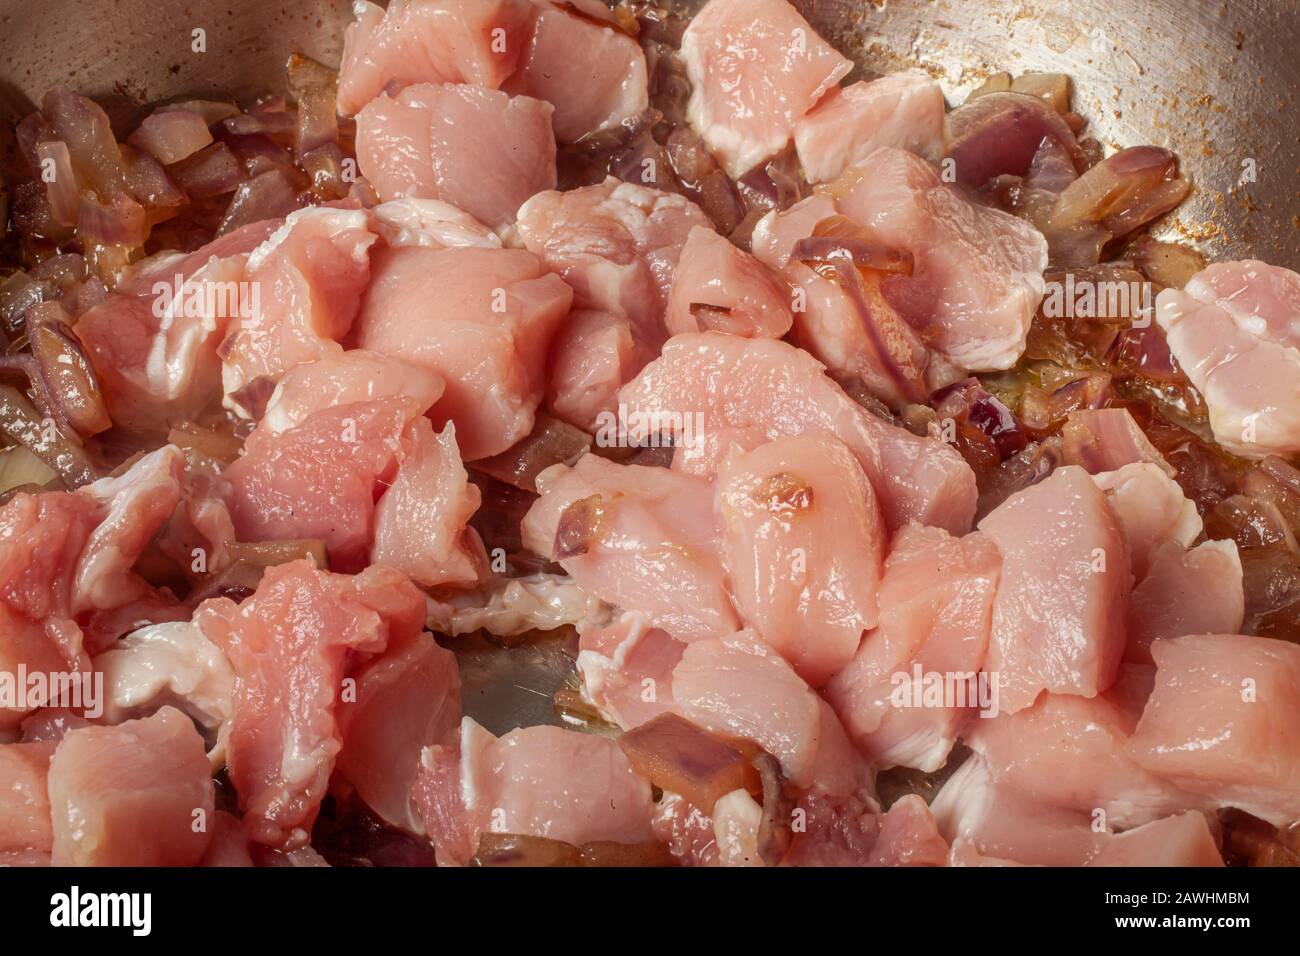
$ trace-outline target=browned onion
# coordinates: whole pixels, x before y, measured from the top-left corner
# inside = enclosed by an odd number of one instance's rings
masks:
[[[1073,155],[1078,149],[1073,131],[1057,111],[1041,97],[1008,91],[989,93],[966,103],[948,115],[952,139],[945,156],[954,161],[957,182],[977,188],[996,176],[1007,174],[1025,177],[1044,138],[1053,138]]]
[[[154,112],[144,119],[140,125],[127,139],[128,144],[152,156],[163,165],[171,165],[187,158],[212,143],[213,139],[207,120],[198,113],[180,109],[173,109]]]
[[[242,180],[240,164],[228,146],[222,142],[217,142],[170,168],[170,172],[190,196],[196,198],[208,198],[232,193]]]
[[[295,154],[300,161],[310,152],[327,144],[337,144],[339,132],[336,110],[338,73],[308,57],[295,53],[289,57],[286,69],[288,91],[297,103],[297,121],[294,146]]]
[[[122,146],[122,153],[126,168],[128,190],[133,198],[152,212],[154,221],[164,217],[159,213],[165,211],[168,216],[188,201],[185,194],[168,175],[156,159],[130,146]]]
[[[42,165],[49,164],[52,170],[52,177],[43,176],[52,215],[57,222],[66,225],[76,225],[80,201],[76,177],[67,145],[60,140],[48,140],[37,144],[35,149],[38,160]]]
[[[474,468],[506,483],[526,491],[536,493],[536,476],[547,468],[559,463],[571,464],[591,449],[592,437],[584,431],[545,413],[539,413],[531,433],[502,454],[472,462]]]
[[[88,244],[134,248],[142,245],[147,237],[149,228],[144,208],[127,194],[120,194],[108,204],[102,202],[91,193],[82,194],[78,216],[78,235]]]
[[[72,489],[93,481],[98,477],[94,466],[83,448],[67,437],[50,418],[41,415],[26,397],[13,386],[0,384],[0,431],[29,450],[57,472],[66,487]]]
[[[107,430],[111,424],[97,376],[71,326],[71,319],[57,303],[45,303],[30,310],[27,315],[26,324],[31,353],[38,370],[42,394],[46,396],[57,417],[80,435],[88,437]]]
[[[759,793],[762,789],[760,774],[751,759],[751,754],[675,714],[665,713],[624,733],[619,739],[619,745],[635,771],[661,789],[677,794],[708,813],[719,798],[739,788]]]
[[[88,98],[62,90],[52,90],[43,100],[42,111],[54,135],[67,145],[78,181],[94,190],[105,200],[111,200],[126,191],[124,164],[107,115],[98,105]]]
[[[234,103],[224,101],[188,100],[159,106],[155,111],[159,113],[173,111],[186,111],[200,115],[209,128],[226,119],[239,115],[240,110]]]
[[[599,540],[604,514],[602,499],[598,494],[571,502],[561,514],[558,521],[554,545],[554,556],[556,560],[580,556],[587,553]]]
[[[302,206],[298,193],[288,175],[283,169],[272,168],[249,180],[239,184],[217,231],[217,235],[222,235],[254,222],[286,216]]]

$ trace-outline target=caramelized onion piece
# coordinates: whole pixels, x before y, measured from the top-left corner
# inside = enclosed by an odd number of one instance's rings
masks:
[[[338,74],[317,61],[295,52],[289,58],[286,69],[288,89],[297,106],[297,126],[294,146],[296,155],[300,161],[310,152],[320,146],[337,143],[339,132],[336,109]]]
[[[128,144],[150,155],[163,165],[171,165],[185,159],[211,144],[213,140],[207,119],[198,113],[180,109],[156,111],[144,119],[140,125],[127,139]]]
[[[284,217],[302,206],[297,190],[284,169],[272,168],[238,185],[217,231],[219,236],[258,221]]]
[[[1094,166],[1062,192],[1050,213],[1039,225],[1049,241],[1052,263],[1058,266],[1089,265],[1099,261],[1104,246],[1175,208],[1190,192],[1190,184],[1179,175],[1177,157],[1171,151],[1151,146],[1123,149]]]
[[[1152,281],[1164,287],[1182,289],[1191,277],[1206,267],[1205,257],[1196,250],[1180,244],[1158,241],[1144,235],[1134,242],[1128,253],[1136,268]]]
[[[592,449],[591,435],[561,420],[540,412],[531,433],[501,454],[473,462],[472,467],[501,481],[526,491],[536,493],[536,476],[556,463],[571,464]]]
[[[487,867],[657,867],[675,866],[676,862],[666,847],[657,842],[626,844],[609,841],[597,841],[577,846],[566,842],[529,835],[487,832],[480,834],[478,849],[471,865]]]
[[[242,178],[240,164],[226,143],[217,142],[172,167],[169,171],[192,198],[208,198],[231,193],[237,188]]]
[[[98,105],[88,98],[62,90],[51,90],[42,103],[42,111],[54,136],[66,144],[79,183],[93,190],[104,200],[109,201],[126,192],[125,171],[118,144],[113,134],[108,116]]]
[[[561,514],[558,521],[554,545],[554,553],[556,560],[580,556],[587,553],[600,537],[604,514],[601,496],[597,494],[570,503]]]
[[[66,144],[58,140],[49,140],[37,144],[35,150],[45,184],[50,210],[54,219],[61,224],[71,226],[76,224],[80,205],[80,193],[69,150]]]
[[[45,303],[30,310],[27,317],[27,330],[30,347],[40,379],[41,392],[59,419],[82,436],[88,437],[107,430],[112,426],[97,376],[70,324],[70,319],[56,303]]]
[[[471,862],[472,866],[489,867],[576,867],[582,865],[578,846],[565,842],[536,836],[485,831],[480,834],[478,849]]]
[[[619,744],[635,771],[661,789],[678,794],[692,804],[709,812],[720,797],[736,789],[758,792],[763,788],[760,773],[751,759],[742,749],[675,714],[666,713],[630,730],[620,737]]]
[[[1026,176],[1044,138],[1053,138],[1074,155],[1078,148],[1073,131],[1055,108],[1039,96],[1007,91],[988,93],[968,102],[950,113],[948,117],[952,139],[946,154],[953,162],[957,182],[977,189],[998,175]]]
[[[236,460],[242,451],[243,443],[233,432],[204,427],[192,422],[184,422],[171,429],[167,437],[167,442],[184,450],[193,451],[224,466]]]
[[[54,470],[68,489],[73,489],[93,481],[98,477],[95,468],[84,449],[59,430],[56,422],[50,417],[42,416],[24,395],[12,386],[0,384],[0,431],[14,441],[24,446]]]
[[[759,773],[761,780],[763,814],[760,824],[757,841],[759,855],[768,866],[777,866],[789,850],[792,840],[792,823],[795,801],[781,771],[779,763],[772,755],[764,752],[756,755],[751,764]]]

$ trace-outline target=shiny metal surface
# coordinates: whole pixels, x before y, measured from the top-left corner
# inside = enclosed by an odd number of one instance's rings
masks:
[[[1166,230],[1200,244],[1213,258],[1255,256],[1300,269],[1300,134],[1297,123],[1300,87],[1300,1],[1280,0],[794,0],[816,27],[872,74],[918,64],[935,74],[954,104],[995,70],[1064,72],[1074,77],[1077,109],[1091,120],[1095,134],[1110,146],[1152,143],[1177,150],[1197,189]],[[225,92],[245,98],[282,88],[283,61],[295,49],[334,64],[340,55],[342,27],[351,19],[349,0],[0,0],[0,119],[9,120],[31,108],[49,86],[64,84],[101,99],[118,122],[128,122],[155,100]],[[194,30],[203,29],[207,52],[194,52]]]

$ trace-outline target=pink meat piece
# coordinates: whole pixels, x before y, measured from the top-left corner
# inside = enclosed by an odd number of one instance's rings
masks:
[[[634,844],[650,840],[651,794],[649,782],[636,775],[615,740],[547,726],[537,726],[513,730],[498,739],[467,717],[461,724],[459,748],[432,747],[425,750],[415,795],[441,863],[466,864],[478,846],[479,835],[485,831],[544,837],[575,844],[604,841]]]
[[[745,339],[718,333],[699,333],[676,336],[665,346],[661,355],[619,392],[629,418],[638,422],[633,438],[649,432],[654,422],[702,413],[709,429],[755,428],[772,440],[820,431],[834,435],[854,453],[875,490],[888,527],[893,531],[913,520],[961,534],[968,530],[976,508],[975,474],[956,451],[935,439],[918,436],[871,415],[824,375],[824,367],[807,354],[781,341],[762,339]]]
[[[1189,551],[1175,543],[1166,544],[1154,551],[1147,574],[1135,586],[1129,600],[1127,619],[1128,641],[1124,659],[1142,663],[1153,663],[1150,648],[1153,641],[1193,634],[1228,634],[1241,632],[1244,616],[1243,570],[1236,543],[1227,541],[1205,541]]]
[[[651,357],[647,349],[638,344],[628,319],[603,311],[575,309],[556,335],[551,347],[549,375],[547,381],[546,406],[555,416],[577,427],[594,433],[604,413],[616,413],[618,390],[638,372]]]
[[[671,335],[687,332],[714,331],[749,337],[782,338],[792,325],[791,290],[783,278],[754,257],[711,229],[696,226],[689,234],[673,279],[666,317],[667,332]]]
[[[141,458],[121,476],[99,480],[74,492],[51,492],[35,495],[17,494],[0,509],[0,668],[14,674],[21,665],[29,671],[68,676],[88,669],[91,647],[79,625],[101,629],[100,614],[161,599],[132,569],[140,555],[171,516],[180,500],[181,454],[174,446],[166,446]],[[0,708],[0,727],[16,725],[31,708]]]
[[[460,680],[455,654],[439,646],[430,634],[417,634],[401,647],[392,647],[382,656],[369,662],[356,673],[355,697],[339,706],[338,722],[342,743],[336,770],[354,785],[365,803],[387,824],[420,836],[425,828],[411,797],[424,747],[451,741],[460,721]]]
[[[520,206],[532,195],[556,187],[555,140],[551,127],[552,105],[541,100],[471,85],[420,84],[406,88],[392,98],[383,94],[366,105],[357,116],[357,162],[361,172],[385,201],[407,197],[444,200],[490,226],[500,229],[513,223]]]
[[[676,471],[702,478],[711,479],[718,473],[728,455],[734,450],[741,452],[750,452],[769,442],[764,429],[753,427],[707,429],[702,436],[697,436],[695,441],[675,446],[671,467]]]
[[[1063,428],[1063,452],[1066,463],[1078,465],[1095,474],[1116,471],[1129,464],[1148,463],[1154,465],[1171,478],[1177,473],[1154,446],[1126,408],[1105,408],[1101,409],[1080,409],[1070,412]]]
[[[970,723],[962,738],[982,757],[994,779],[1041,803],[1090,815],[1102,810],[1106,827],[1125,829],[1151,822],[1176,811],[1196,807],[1204,801],[1139,766],[1124,750],[1136,726],[1152,682],[1152,669],[1144,665],[1124,665],[1115,687],[1094,698],[1049,693],[1040,697],[1033,707]]]
[[[198,865],[204,867],[251,867],[255,866],[250,850],[250,843],[239,818],[229,813],[218,810],[214,815],[210,842],[207,850]]]
[[[419,410],[427,410],[442,396],[446,383],[430,368],[362,348],[334,354],[290,370],[277,385],[269,400],[258,428],[277,434],[301,425],[313,413],[329,407],[367,402],[382,398],[402,396],[410,399]]]
[[[733,600],[743,622],[787,660],[803,680],[818,688],[853,658],[864,632],[877,624],[877,596],[888,537],[873,490],[849,449],[831,436],[816,434],[803,437],[779,439],[746,454],[734,450],[723,462],[718,474],[718,500],[723,523],[722,560],[731,584]]]
[[[185,714],[166,706],[153,716],[108,727],[93,726],[70,731],[62,740],[49,763],[48,789],[53,829],[51,861],[54,866],[192,866],[202,858],[211,837],[207,827],[214,812],[214,789],[203,740]]]
[[[415,83],[466,83],[496,90],[515,69],[527,40],[531,9],[527,0],[393,0],[385,9],[366,1],[355,6],[357,20],[346,29],[338,93],[338,112],[349,117],[386,90]]]
[[[1235,806],[1279,826],[1300,819],[1300,712],[1295,704],[1300,690],[1300,646],[1275,639],[1234,635],[1191,635],[1157,641],[1150,646],[1156,665],[1155,687],[1127,748],[1130,757],[1147,770],[1223,806]]]
[[[50,805],[47,784],[50,759],[57,745],[55,741],[0,744],[0,820],[0,865],[48,862],[53,840]]]
[[[532,430],[535,412],[543,397],[547,349],[569,310],[573,294],[561,279],[545,273],[537,257],[523,250],[399,248],[382,251],[375,256],[374,278],[363,301],[355,335],[356,345],[430,368],[445,378],[446,389],[431,415],[437,427],[453,422],[463,458],[470,461],[504,452]]]
[[[688,121],[734,180],[785,148],[801,119],[852,69],[852,63],[827,44],[786,0],[711,0],[692,19],[682,38],[681,50],[693,91],[688,106]]]
[[[714,507],[714,491],[708,482],[661,468],[618,464],[588,453],[571,466],[554,465],[538,476],[537,483],[541,496],[522,521],[523,545],[538,554],[559,562],[585,592],[621,608],[646,612],[652,624],[685,641],[722,636],[735,630],[739,624],[728,597],[724,573],[718,561],[722,532]]]
[[[1156,298],[1156,321],[1165,333],[1172,354],[1207,403],[1213,435],[1227,450],[1247,458],[1263,458],[1270,454],[1291,455],[1300,450],[1300,408],[1293,398],[1300,393],[1300,273],[1254,260],[1214,264],[1188,280],[1183,290],[1165,289]]]
[[[1041,234],[1025,221],[973,202],[954,184],[944,183],[938,169],[919,157],[900,149],[885,147],[851,168],[828,189],[839,212],[860,224],[878,242],[910,252],[914,262],[912,274],[887,276],[879,285],[886,300],[915,329],[925,343],[953,366],[976,371],[1010,369],[1023,353],[1029,327],[1045,289],[1042,273],[1047,265],[1047,243]]]
[[[244,390],[266,382],[273,384],[292,368],[339,352],[339,342],[351,327],[370,277],[369,249],[378,237],[371,230],[368,215],[363,210],[317,206],[292,213],[274,234],[248,256],[245,279],[257,293],[251,315],[230,323],[230,331],[220,347],[223,387],[228,407],[248,416],[257,405]]]
[[[878,767],[902,765],[933,772],[943,766],[962,727],[975,716],[981,705],[973,676],[983,669],[989,639],[993,604],[1000,574],[1001,557],[990,540],[977,532],[956,539],[941,529],[909,525],[897,533],[885,563],[879,594],[879,625],[866,636],[853,660],[825,687],[825,694],[861,751]],[[952,687],[968,696],[961,707],[957,701],[926,705],[925,675],[973,675],[971,680]],[[923,680],[915,680],[918,666]]]
[[[343,741],[339,725],[343,679],[351,666],[374,657],[390,646],[401,649],[420,639],[424,618],[424,596],[401,573],[385,568],[369,568],[354,577],[319,571],[308,561],[297,561],[267,569],[257,592],[240,606],[225,597],[204,602],[193,618],[205,635],[225,653],[236,675],[227,764],[251,839],[258,843],[289,850],[305,845]]]
[[[710,731],[751,739],[779,760],[784,774],[795,785],[804,789],[813,783],[819,742],[822,732],[822,702],[791,667],[751,632],[741,632],[723,637],[696,641],[688,645],[672,675],[672,696],[679,714]]]
[[[892,147],[908,151],[931,161],[937,161],[945,148],[946,125],[945,102],[940,85],[925,72],[913,70],[887,76],[868,82],[860,82],[831,91],[795,126],[794,137],[797,152],[806,179],[811,183],[829,182],[838,178],[845,169],[863,161],[880,147]]]
[[[867,867],[926,866],[946,866],[948,858],[948,845],[938,831],[937,823],[923,799],[915,795],[904,796],[882,814],[876,806],[855,798],[837,798],[809,792],[800,798],[797,806],[804,813],[804,828],[795,834],[784,864],[797,866]]]
[[[660,800],[655,804],[651,824],[655,837],[666,846],[679,865],[697,867],[719,865],[719,852],[712,818],[708,811],[703,811],[676,793],[664,792]]]
[[[383,203],[373,208],[374,228],[389,247],[417,246],[427,248],[454,248],[459,247],[502,248],[501,238],[492,230],[464,211],[448,203],[434,199],[407,198]]]
[[[602,311],[629,319],[638,344],[656,350],[667,337],[664,319],[675,269],[689,234],[694,227],[713,228],[707,216],[687,198],[608,177],[603,183],[562,192],[547,192],[536,195],[519,210],[518,228],[523,244],[574,289],[574,307]]]
[[[954,865],[1013,865],[1082,866],[1097,855],[1112,836],[1106,831],[1094,831],[1090,815],[1041,803],[994,779],[984,761],[977,755],[968,758],[944,784],[930,805],[940,833],[953,848]]]
[[[1131,584],[1130,563],[1120,523],[1102,492],[1083,469],[1063,465],[1043,481],[1011,496],[980,522],[979,527],[1002,552],[1003,572],[994,604],[992,634],[986,670],[998,674],[1001,709],[1013,713],[1031,705],[1042,690],[1092,698],[1112,684],[1125,646],[1124,615]]]
[[[1173,543],[1187,549],[1203,532],[1203,523],[1194,503],[1186,498],[1180,486],[1157,466],[1146,462],[1125,465],[1115,471],[1094,474],[1093,479],[1106,495],[1108,502],[1119,520],[1128,549],[1134,574],[1140,579],[1147,573],[1153,553],[1164,544]]]
[[[226,469],[224,476],[229,486],[227,505],[240,541],[319,539],[325,542],[332,568],[357,571],[366,565],[373,537],[375,502],[380,482],[391,477],[403,452],[402,439],[408,422],[419,416],[410,399],[392,396],[368,402],[331,407],[313,413],[302,424],[277,435],[259,428],[246,439],[244,454]]]
[[[962,373],[927,348],[920,335],[881,297],[879,282],[860,282],[860,293],[818,273],[804,262],[790,262],[784,273],[800,299],[790,341],[823,362],[832,376],[849,387],[860,385],[893,408],[923,403],[932,392],[962,378]]]
[[[673,671],[682,658],[686,646],[661,629],[650,626],[645,615],[639,612],[626,612],[608,626],[583,630],[576,664],[583,681],[585,695],[605,717],[627,731],[664,713],[673,712],[672,681]]]
[[[77,322],[76,331],[96,372],[114,425],[134,431],[166,431],[168,426],[195,418],[202,410],[218,403],[222,393],[218,348],[230,323],[251,311],[249,287],[241,287],[249,254],[269,238],[282,222],[268,219],[237,229],[189,254],[160,254],[133,266],[105,300],[91,308]]]
[[[880,820],[880,829],[873,852],[875,866],[947,866],[948,846],[939,832],[931,810],[920,796],[912,794],[903,797],[893,804]]]
[[[1144,825],[1112,837],[1086,865],[1093,867],[1223,867],[1224,863],[1215,836],[1204,813],[1196,811],[1186,811]]]
[[[555,112],[553,120],[556,141],[571,144],[593,133],[616,126],[643,113],[648,106],[647,71],[644,53],[636,40],[611,23],[601,23],[566,4],[539,2],[536,6],[531,35],[514,74],[505,82],[504,89],[513,94],[521,94],[554,104]]]
[[[476,584],[487,576],[487,557],[477,532],[467,527],[481,500],[480,489],[469,481],[457,447],[454,426],[449,424],[436,436],[428,419],[418,418],[404,432],[402,457],[391,485],[376,505],[374,539],[370,554],[371,563],[395,567],[423,586]]]
[[[104,478],[83,487],[75,493],[99,501],[104,515],[85,543],[77,563],[73,583],[72,610],[74,614],[97,610],[109,610],[145,598],[153,590],[131,569],[159,530],[172,516],[182,498],[183,455],[175,446],[167,445],[144,456],[120,476]]]

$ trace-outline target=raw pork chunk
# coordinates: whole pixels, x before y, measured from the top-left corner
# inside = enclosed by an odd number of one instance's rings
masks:
[[[477,851],[481,833],[491,832],[543,837],[579,845],[600,840],[634,844],[651,840],[650,817],[652,808],[650,783],[635,774],[615,740],[548,726],[517,729],[497,738],[469,718],[463,719],[458,744],[426,748],[413,794],[441,865],[467,864]]]
[[[687,119],[733,179],[739,178],[786,147],[800,120],[851,70],[853,64],[825,42],[786,0],[711,0],[693,18],[682,39],[681,49],[692,88]]]
[[[1042,695],[1032,708],[971,723],[962,738],[983,758],[995,780],[1045,804],[1090,815],[1102,810],[1107,828],[1129,828],[1154,821],[1175,812],[1208,803],[1139,765],[1124,751],[1150,691],[1154,671],[1147,665],[1124,665],[1114,687],[1094,698],[1052,693]]]
[[[857,404],[826,376],[822,364],[785,342],[705,332],[674,336],[657,358],[619,392],[635,439],[659,431],[661,421],[680,421],[684,415],[703,415],[706,434],[723,429],[751,429],[771,440],[820,432],[833,434],[853,452],[873,486],[891,532],[912,521],[940,527],[959,534],[969,530],[976,506],[975,474],[957,452],[936,439],[918,436],[881,420]]]
[[[1157,641],[1150,648],[1156,664],[1155,687],[1127,749],[1130,756],[1143,767],[1223,806],[1235,806],[1279,826],[1300,819],[1300,664],[1300,646],[1269,638],[1230,635],[1195,635]]]
[[[540,192],[519,210],[518,232],[527,249],[540,257],[549,269],[559,274],[573,289],[576,308],[598,310],[629,319],[637,343],[656,350],[667,337],[665,315],[674,273],[687,238],[694,227],[713,229],[706,215],[687,198],[608,177],[603,183],[562,192]]]
[[[421,638],[425,612],[425,597],[405,576],[388,568],[369,568],[355,577],[319,571],[309,561],[296,561],[267,570],[255,595],[239,606],[226,597],[205,601],[193,618],[205,635],[225,653],[236,675],[227,763],[250,838],[260,844],[290,850],[306,845],[343,741],[341,710],[364,705],[355,718],[365,722],[366,697],[345,695],[344,679],[356,664],[378,656],[387,648],[404,649]],[[398,728],[410,715],[395,706],[386,709],[393,722],[387,746],[397,747]],[[404,689],[389,699],[425,706]],[[391,812],[393,804],[376,798],[379,812]],[[373,781],[373,788],[384,787],[384,781]]]
[[[404,198],[437,199],[450,203],[491,227],[501,229],[513,223],[520,207],[530,196],[556,186],[555,141],[551,129],[551,104],[526,96],[514,96],[476,86],[419,84],[405,89],[392,98],[384,94],[369,103],[357,116],[357,159],[360,170],[384,201]]]
[[[257,294],[257,308],[231,322],[229,332],[219,349],[226,406],[246,417],[254,417],[275,383],[291,368],[341,351],[339,343],[356,319],[361,297],[371,277],[369,252],[378,237],[372,231],[368,214],[359,209],[322,207],[304,209],[290,215],[274,234],[249,254],[245,277]]]
[[[354,337],[358,346],[428,367],[443,377],[447,387],[432,416],[438,427],[454,421],[462,458],[470,461],[502,453],[529,433],[544,392],[547,348],[569,311],[573,293],[559,278],[545,273],[537,257],[523,250],[511,249],[405,247],[376,254],[374,278],[364,298]]]
[[[384,91],[415,83],[467,83],[495,90],[514,71],[526,43],[531,13],[528,0],[392,0],[385,9],[367,1],[355,5],[357,20],[345,32],[338,93],[339,113],[351,116]]]
[[[929,772],[943,766],[962,726],[975,717],[980,707],[976,674],[983,668],[989,640],[993,602],[1000,575],[1001,557],[991,541],[977,532],[956,539],[942,529],[909,525],[898,531],[886,560],[879,592],[880,610],[879,625],[867,635],[853,660],[827,686],[824,692],[860,750],[878,767],[909,766]],[[953,675],[953,688],[964,694],[964,700],[927,701],[926,674],[931,681]],[[999,702],[991,697],[987,702],[990,710]]]
[[[1193,634],[1239,633],[1244,619],[1243,569],[1236,544],[1229,540],[1204,542],[1189,551],[1176,544],[1166,544],[1155,552],[1146,576],[1136,584],[1130,598],[1127,617],[1128,643],[1125,658],[1136,662],[1153,663],[1150,648],[1153,641]]]
[[[733,448],[718,473],[718,499],[723,521],[723,561],[741,619],[789,662],[804,680],[818,688],[853,658],[864,632],[877,622],[877,597],[887,536],[873,490],[851,452],[840,442],[826,434],[780,439],[745,454]]]
[[[1254,260],[1213,264],[1189,280],[1183,290],[1165,289],[1156,298],[1156,321],[1165,332],[1171,352],[1206,402],[1215,439],[1232,453],[1251,458],[1264,458],[1270,454],[1291,455],[1300,450],[1300,273]]]
[[[1034,227],[1019,219],[972,202],[954,185],[943,182],[938,169],[919,157],[900,149],[882,148],[848,171],[829,188],[841,213],[862,226],[878,242],[909,252],[914,259],[911,274],[892,275],[881,282],[883,296],[934,350],[955,367],[976,371],[1009,369],[1023,353],[1030,323],[1045,289],[1042,272],[1047,266],[1047,242]]]
[[[790,288],[781,276],[719,234],[708,228],[696,227],[690,231],[673,278],[666,319],[669,334],[686,332],[717,331],[748,337],[782,338],[793,323]]]
[[[1130,564],[1120,522],[1092,478],[1080,468],[1064,465],[1040,483],[1013,495],[981,521],[979,528],[995,543],[1003,555],[1003,571],[994,605],[992,636],[986,669],[999,677],[1001,709],[1013,713],[1031,705],[1043,690],[1092,698],[1112,684],[1125,647],[1124,612],[1131,585]]]
[[[203,740],[188,717],[172,707],[165,707],[153,716],[110,727],[87,727],[69,731],[59,744],[49,765],[49,802],[53,820],[52,866],[191,866],[197,864],[207,848],[214,809],[214,789]]]
[[[572,467],[556,464],[537,477],[541,497],[523,519],[523,544],[537,554],[559,561],[584,591],[615,606],[645,612],[654,625],[685,641],[722,636],[738,629],[739,623],[728,597],[723,570],[718,559],[722,529],[715,513],[713,489],[708,482],[663,468],[617,464],[588,453]]]
[[[616,126],[643,113],[648,105],[647,72],[645,57],[639,42],[612,23],[601,23],[565,5],[538,0],[531,34],[516,71],[503,86],[508,92],[550,102],[555,108],[553,122],[556,141],[571,144],[593,133]]]
[[[806,179],[811,183],[829,182],[836,179],[848,167],[864,160],[880,147],[893,147],[914,153],[928,160],[937,161],[944,151],[946,122],[944,97],[938,83],[923,71],[908,71],[865,82],[859,82],[831,92],[797,125],[794,135],[797,152]]]
[[[131,267],[106,300],[87,311],[78,321],[75,328],[100,382],[114,426],[137,432],[158,431],[187,420],[220,401],[222,390],[218,348],[230,323],[252,307],[243,282],[249,254],[280,228],[281,220],[266,220],[237,229],[190,254],[160,254]],[[181,297],[176,299],[177,275],[180,279]],[[165,299],[159,296],[164,285],[170,291]]]

